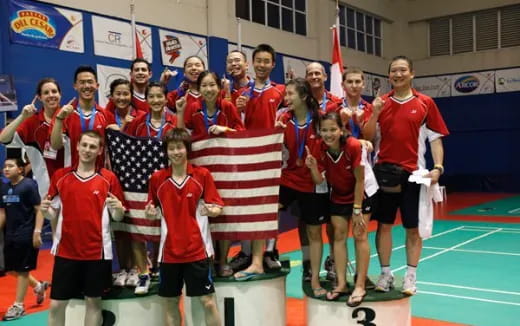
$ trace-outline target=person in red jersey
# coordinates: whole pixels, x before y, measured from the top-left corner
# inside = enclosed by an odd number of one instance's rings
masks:
[[[322,64],[318,62],[312,62],[306,66],[306,74],[305,79],[310,83],[313,97],[317,100],[320,106],[320,111],[324,113],[337,110],[341,104],[341,99],[333,95],[333,94],[326,90],[325,86],[325,82],[328,77]]]
[[[235,106],[230,102],[221,98],[221,89],[220,80],[216,74],[208,71],[203,71],[199,76],[197,82],[198,91],[202,96],[202,102],[193,102],[188,106],[185,101],[181,101],[177,107],[178,121],[180,122],[179,127],[184,128],[184,124],[192,132],[192,140],[196,140],[207,137],[210,135],[219,135],[231,131],[237,131],[244,130],[243,124]]]
[[[125,209],[123,205],[123,193],[117,177],[109,170],[96,167],[96,160],[103,152],[103,138],[98,132],[90,130],[82,133],[76,146],[79,158],[77,166],[60,169],[53,175],[48,195],[41,203],[40,208],[45,218],[59,220],[51,251],[55,258],[52,278],[51,299],[48,322],[50,326],[65,326],[65,313],[69,300],[80,295],[84,296],[86,308],[84,325],[93,326],[101,325],[102,320],[101,305],[101,297],[111,281],[112,242],[110,232],[110,218],[118,221],[122,220]]]
[[[146,114],[146,112],[135,109],[132,103],[132,86],[129,80],[119,78],[113,81],[110,85],[110,93],[111,97],[110,99],[114,106],[113,112],[106,110],[105,112],[107,120],[107,127],[115,130],[119,130],[126,133],[128,129],[132,129],[131,125],[135,123],[136,119]]]
[[[52,148],[50,142],[50,130],[52,119],[60,107],[61,95],[61,91],[59,85],[55,79],[51,78],[44,78],[38,82],[36,90],[36,95],[31,104],[25,105],[22,110],[19,116],[0,132],[0,143],[9,144],[25,147],[30,163],[31,161],[34,176],[37,181],[40,195],[42,197],[47,193],[51,177],[55,171],[64,166],[64,149],[57,151]],[[38,110],[36,106],[37,99],[42,103],[43,108]]]
[[[206,69],[204,61],[200,57],[193,55],[186,58],[183,65],[184,69],[184,79],[178,88],[172,91],[167,94],[167,105],[169,109],[175,112],[176,108],[176,102],[181,98],[186,96],[186,100],[189,106],[192,102],[201,101],[200,94],[197,90],[197,80],[200,73]],[[166,85],[175,72],[173,72],[167,69],[161,75],[160,82]]]
[[[232,79],[223,78],[222,89],[224,97],[236,105],[237,98],[242,95],[248,93],[249,89],[254,82],[247,76],[248,64],[246,54],[239,50],[233,50],[227,55],[226,62],[226,72]]]
[[[158,139],[162,139],[169,130],[176,128],[177,124],[177,117],[166,108],[167,98],[166,99],[167,90],[164,84],[156,82],[150,82],[147,88],[146,93],[147,101],[150,107],[150,112],[135,119],[131,126],[126,132],[130,135],[138,137],[149,137]],[[137,276],[135,270],[131,270],[128,276],[128,281],[125,283],[131,286],[135,286],[135,293],[140,295],[148,293],[151,280],[150,272],[148,265],[146,250],[146,243],[141,241],[132,240],[132,245],[133,255],[138,272]],[[152,257],[157,255],[157,243],[153,243],[154,248],[151,253]],[[155,262],[152,262],[152,269],[156,269]]]
[[[78,100],[73,99],[68,104],[63,106],[55,116],[51,130],[50,142],[53,149],[58,150],[65,148],[65,166],[76,166],[78,162],[78,153],[75,145],[79,140],[79,136],[84,132],[90,130],[94,130],[100,133],[104,138],[104,131],[107,125],[107,121],[103,108],[97,105],[95,98],[95,94],[99,86],[95,70],[89,66],[81,66],[76,69],[74,76],[74,88],[78,94]],[[101,167],[104,163],[104,155],[101,155],[97,160]]]
[[[167,97],[167,90],[165,85],[158,82],[150,82],[146,90],[146,98],[150,108],[150,112],[137,118],[130,128],[128,128],[126,132],[130,135],[140,137],[152,137],[160,139],[165,135],[167,131],[177,127],[177,117],[166,109]]]
[[[337,110],[341,104],[341,100],[325,89],[325,82],[328,77],[322,64],[318,62],[312,62],[306,66],[306,73],[305,77],[311,87],[312,95],[319,104],[320,108],[320,114],[324,114],[328,112]],[[329,253],[324,262],[324,267],[327,272],[327,279],[332,282],[336,281],[334,262],[333,258],[334,232],[329,220],[327,224],[327,236],[329,240]],[[301,224],[302,220],[300,220],[299,228],[300,240],[302,244],[303,264],[303,276],[304,280],[310,280],[310,266],[307,247],[308,249],[308,239],[305,238],[305,225]]]
[[[149,106],[146,100],[145,91],[152,76],[151,64],[146,60],[142,58],[137,58],[132,61],[130,69],[130,75],[131,87],[132,91],[131,104],[134,109],[145,113],[149,113]],[[106,111],[113,114],[117,106],[114,102],[111,94],[111,97],[105,108]]]
[[[185,283],[187,296],[196,297],[201,301],[206,325],[216,326],[221,324],[216,302],[214,286],[211,275],[211,262],[210,257],[214,255],[207,217],[215,217],[221,214],[224,203],[218,193],[211,174],[206,168],[193,166],[188,161],[188,157],[191,147],[190,135],[185,129],[177,128],[168,132],[163,139],[163,145],[171,166],[158,171],[151,176],[149,184],[149,202],[146,206],[145,211],[148,218],[161,218],[161,247],[159,259],[161,280],[159,286],[159,295],[162,299],[163,306],[166,316],[166,326],[180,326],[182,323],[179,305],[183,286]],[[198,311],[192,313],[202,313]]]
[[[391,62],[389,68],[389,79],[393,89],[390,93],[377,97],[365,113],[364,137],[369,140],[375,138],[377,127],[380,127],[380,148],[374,170],[378,179],[380,190],[378,198],[378,206],[373,216],[378,220],[377,245],[382,272],[377,283],[376,290],[388,292],[393,286],[394,279],[390,267],[390,260],[392,249],[392,229],[398,207],[401,212],[403,226],[406,230],[406,249],[408,266],[403,284],[402,292],[409,295],[416,294],[416,269],[421,255],[422,241],[418,229],[418,217],[420,185],[408,181],[408,177],[413,171],[426,168],[424,156],[426,139],[429,140],[434,166],[426,176],[431,178],[432,184],[436,183],[443,172],[443,152],[442,137],[449,134],[438,108],[432,99],[412,88],[414,72],[411,60],[404,56],[397,56]]]
[[[246,129],[257,129],[274,128],[278,110],[283,101],[285,88],[285,85],[278,85],[270,80],[270,75],[275,66],[276,54],[273,48],[267,44],[260,44],[253,50],[253,65],[255,73],[254,86],[252,82],[246,91],[236,99],[236,105],[239,111],[245,113],[244,122]]]
[[[317,184],[323,183],[324,179],[322,172],[318,167],[318,162],[323,166],[326,180],[330,187],[330,210],[331,218],[334,229],[334,257],[337,276],[337,285],[331,292],[327,293],[327,299],[335,300],[348,292],[346,280],[347,251],[345,245],[349,230],[349,224],[351,220],[356,250],[356,268],[358,272],[355,287],[347,302],[349,306],[354,307],[360,305],[366,293],[365,288],[365,280],[367,275],[370,252],[367,235],[367,226],[370,219],[371,200],[363,203],[364,193],[364,168],[362,164],[362,149],[360,141],[351,136],[345,137],[342,122],[338,113],[330,112],[320,118],[320,133],[322,140],[320,151],[316,159],[309,151],[306,160],[306,166],[310,169],[313,180]]]
[[[346,127],[353,136],[359,139],[363,138],[362,131],[365,111],[371,111],[371,104],[364,100],[361,95],[365,86],[365,77],[363,71],[356,67],[349,67],[344,72],[342,76],[342,85],[345,92],[345,97],[337,111],[339,112],[345,127]]]

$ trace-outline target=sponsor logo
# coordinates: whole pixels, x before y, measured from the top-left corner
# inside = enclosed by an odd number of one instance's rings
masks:
[[[109,43],[117,45],[120,45],[122,42],[122,33],[113,31],[108,31],[107,38]]]
[[[455,81],[454,86],[457,91],[463,93],[469,93],[473,91],[479,87],[480,83],[479,79],[476,77],[472,75],[467,75],[459,78]]]
[[[35,39],[46,40],[54,38],[56,35],[56,27],[47,15],[44,14],[37,11],[29,10],[20,10],[16,12],[16,16],[11,19],[11,27],[13,31],[26,37]]]
[[[211,285],[206,285],[205,287],[208,291],[211,287]]]
[[[417,110],[416,109],[412,109],[411,112],[413,114],[417,113]]]
[[[94,190],[93,193],[94,195],[98,195],[99,194],[99,190]]]
[[[277,100],[273,99],[269,99],[270,104],[271,103],[273,103]]]
[[[191,192],[187,194],[186,197],[189,198],[193,197],[193,195]]]

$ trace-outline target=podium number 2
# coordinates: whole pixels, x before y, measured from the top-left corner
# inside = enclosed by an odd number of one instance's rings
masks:
[[[358,322],[356,323],[365,326],[376,326],[376,324],[371,322],[375,319],[376,316],[375,311],[369,308],[356,308],[352,313],[352,318],[353,318]],[[358,320],[359,316],[359,312],[361,312],[361,310],[364,314],[364,319]]]

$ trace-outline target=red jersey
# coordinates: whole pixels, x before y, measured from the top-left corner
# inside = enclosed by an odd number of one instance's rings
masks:
[[[214,125],[226,126],[233,129],[240,131],[245,129],[236,107],[229,101],[222,99],[218,99],[216,104],[217,110],[213,116],[206,116],[203,110],[203,102],[192,102],[186,109],[185,118],[185,124],[187,128],[192,130],[192,139],[197,140],[208,136],[208,130],[209,126]]]
[[[354,196],[356,180],[354,173],[354,169],[361,165],[361,161],[362,151],[360,142],[355,137],[347,137],[345,145],[341,149],[340,153],[337,157],[333,157],[328,151],[326,146],[322,141],[320,146],[321,150],[320,155],[318,160],[324,168],[326,178],[331,190],[330,195],[331,202],[338,204],[352,204],[354,201]]]
[[[147,113],[150,111],[150,107],[148,103],[146,102],[146,98],[143,96],[134,92],[131,101],[130,105],[136,109],[136,110],[141,111]],[[104,110],[113,114],[115,111],[115,106],[111,99],[110,98]]]
[[[180,185],[171,178],[172,172],[170,167],[157,171],[151,176],[149,184],[149,194],[148,201],[152,201],[157,207],[161,207],[162,213],[161,228],[162,232],[159,256],[159,261],[167,263],[184,263],[202,260],[213,255],[213,250],[211,238],[209,231],[208,217],[199,215],[199,204],[203,201],[207,204],[225,205],[218,193],[211,174],[206,168],[198,167],[188,164],[186,177]]]
[[[59,211],[58,222],[51,252],[57,256],[69,259],[80,260],[112,260],[112,243],[110,231],[110,218],[108,209],[105,203],[109,193],[113,194],[124,203],[123,191],[115,174],[108,170],[103,168],[88,178],[81,178],[72,167],[68,167],[59,170],[53,175],[48,195],[52,200],[52,207]]]
[[[282,162],[281,184],[292,189],[307,193],[322,192],[317,190],[311,176],[310,170],[305,164],[305,159],[307,155],[305,148],[307,145],[313,154],[319,149],[318,144],[318,138],[317,133],[314,127],[314,123],[312,119],[303,125],[299,125],[294,120],[294,115],[292,110],[283,114],[280,119],[286,126],[284,133],[284,141],[282,155],[283,164]],[[299,158],[298,153],[299,149],[301,152],[301,157]],[[297,137],[296,131],[298,134],[298,140]]]
[[[64,150],[63,148],[58,151],[54,151],[50,145],[50,140],[51,124],[45,121],[43,108],[38,113],[30,117],[21,123],[16,130],[16,133],[12,142],[14,143],[18,143],[17,135],[23,144],[18,145],[32,146],[37,148],[38,152],[28,151],[27,152],[29,159],[33,164],[32,165],[33,171],[35,175],[46,175],[49,181],[56,170],[64,167]],[[48,189],[41,189],[40,193],[46,193]],[[39,164],[39,163],[45,161],[45,166]],[[39,181],[39,187],[43,186]]]
[[[254,88],[254,90],[249,89],[246,94],[249,98],[245,110],[245,119],[244,123],[246,129],[263,129],[274,128],[277,110],[284,101],[285,85],[278,85],[272,82],[271,82],[260,89]]]
[[[128,128],[126,128],[126,133],[132,136],[141,137],[157,137],[162,138],[166,132],[177,127],[177,117],[170,112],[165,110],[163,113],[164,123],[158,128],[154,127],[150,122],[150,113],[142,115],[136,118]]]
[[[315,99],[319,102],[320,112],[321,114],[333,111],[337,111],[339,107],[340,107],[342,103],[342,99],[338,97],[337,97],[328,91],[326,89],[324,92],[324,97],[317,99]]]
[[[128,130],[135,130],[135,126],[134,126],[139,119],[147,114],[143,111],[140,111],[131,106],[129,107],[130,113],[130,114],[133,118],[133,120],[125,125],[125,127],[120,131],[123,132],[128,133]],[[120,128],[121,126],[121,121],[125,118],[117,113],[113,113],[108,111],[105,111],[105,113],[107,121],[107,126],[113,124],[117,124]]]
[[[167,106],[171,111],[176,112],[176,102],[179,98],[178,93],[178,89],[172,91],[167,94]],[[196,94],[188,90],[187,93],[186,101],[186,105],[187,107],[193,103],[194,102],[201,102],[202,98],[200,94]]]
[[[449,134],[438,108],[433,100],[429,97],[412,89],[413,96],[403,101],[393,98],[393,91],[383,96],[385,104],[378,118],[378,122],[381,133],[380,149],[378,155],[377,163],[387,162],[397,164],[401,166],[409,172],[412,172],[420,167],[425,168],[419,162],[424,162],[425,141],[428,137],[428,130],[444,136]],[[367,122],[372,113],[371,107],[365,111],[365,116],[364,121]]]
[[[106,126],[108,125],[104,109],[96,104],[95,109],[95,114],[93,110],[89,115],[84,115],[82,124],[82,120],[81,115],[76,106],[74,111],[63,121],[63,132],[69,139],[68,145],[64,143],[64,146],[68,146],[70,148],[65,148],[66,154],[69,149],[70,151],[70,166],[76,166],[79,160],[78,156],[77,147],[81,133],[85,130],[94,130],[101,134],[104,140]],[[97,161],[99,167],[103,166],[104,160],[104,152],[99,157]],[[94,114],[94,121],[91,120]]]

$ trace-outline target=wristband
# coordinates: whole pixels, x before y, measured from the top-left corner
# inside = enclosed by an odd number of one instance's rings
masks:
[[[356,209],[361,209],[362,207],[362,205],[354,204],[353,203],[353,208],[355,209],[358,208]]]
[[[440,174],[442,175],[444,172],[444,168],[442,165],[438,164],[435,164],[433,169],[435,169],[439,170]]]

